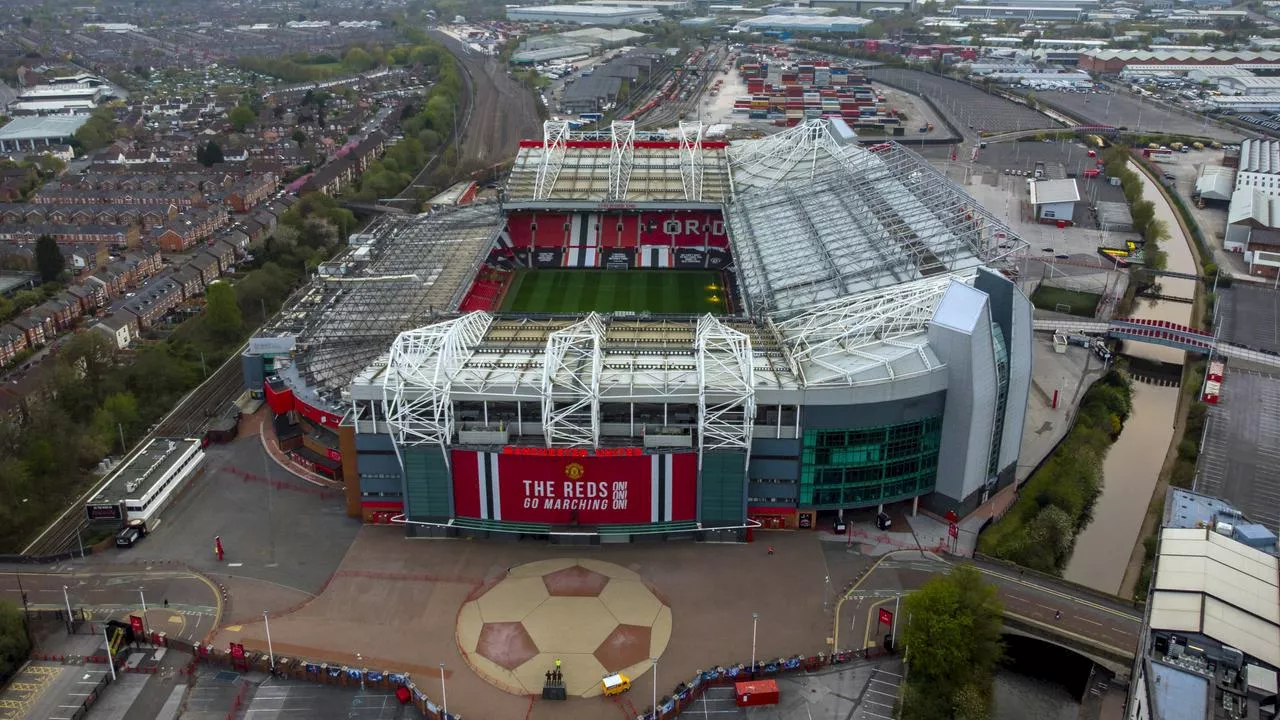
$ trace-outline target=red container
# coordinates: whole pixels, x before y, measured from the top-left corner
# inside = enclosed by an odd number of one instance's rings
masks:
[[[735,699],[737,706],[741,707],[771,705],[776,705],[779,701],[779,692],[777,684],[773,679],[735,683]]]

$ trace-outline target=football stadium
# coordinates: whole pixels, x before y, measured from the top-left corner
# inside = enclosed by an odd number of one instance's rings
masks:
[[[682,123],[674,135],[641,135],[630,122],[586,135],[549,121],[541,139],[523,141],[498,197],[411,215],[385,215],[355,236],[250,344],[242,357],[246,384],[263,393],[274,415],[275,440],[301,464],[346,483],[349,514],[403,525],[409,536],[523,536],[578,543],[625,542],[646,537],[731,541],[747,539],[751,528],[815,528],[845,511],[897,504],[965,515],[1014,479],[1030,382],[1032,307],[1011,278],[1025,243],[918,156],[896,143],[864,145],[840,119],[814,119],[767,138],[730,142],[705,140],[701,123]]]

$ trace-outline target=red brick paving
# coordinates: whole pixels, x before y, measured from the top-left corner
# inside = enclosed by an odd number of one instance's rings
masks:
[[[525,662],[537,655],[539,650],[521,622],[500,622],[496,623],[486,623],[482,626],[476,652],[502,667],[513,671]]]
[[[610,672],[616,672],[649,658],[651,631],[650,627],[631,625],[618,625],[593,653],[596,659]]]
[[[584,568],[580,564],[542,576],[549,595],[564,597],[597,597],[610,580],[609,576]]]
[[[438,690],[439,662],[446,663],[450,711],[478,720],[599,720],[618,712],[614,705],[600,698],[553,702],[507,694],[472,672],[460,654],[455,633],[457,611],[477,588],[502,577],[508,568],[538,560],[562,557],[588,557],[612,562],[638,572],[657,596],[673,609],[673,634],[659,665],[659,696],[706,666],[750,661],[753,611],[759,613],[757,658],[824,651],[833,625],[826,601],[869,560],[836,548],[822,548],[814,532],[760,532],[752,545],[667,543],[593,547],[475,541],[406,540],[397,528],[365,526],[340,567],[360,574],[338,574],[321,595],[293,614],[270,621],[276,653],[343,662],[361,652],[367,666],[409,671],[433,698]],[[267,649],[260,622],[233,634],[222,630],[213,642],[242,641],[251,649]],[[652,691],[651,672],[632,680],[637,706],[642,712]],[[406,581],[393,578],[430,576],[428,581]],[[776,554],[765,554],[771,544]]]

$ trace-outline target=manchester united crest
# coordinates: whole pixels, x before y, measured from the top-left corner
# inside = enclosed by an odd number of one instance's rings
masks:
[[[577,480],[583,477],[585,473],[585,468],[580,463],[572,462],[565,466],[565,475],[570,479]]]

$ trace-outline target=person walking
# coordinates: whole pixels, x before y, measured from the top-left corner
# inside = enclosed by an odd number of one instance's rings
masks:
[[[1055,610],[1055,620],[1060,620],[1062,616],[1062,614],[1061,610]]]

